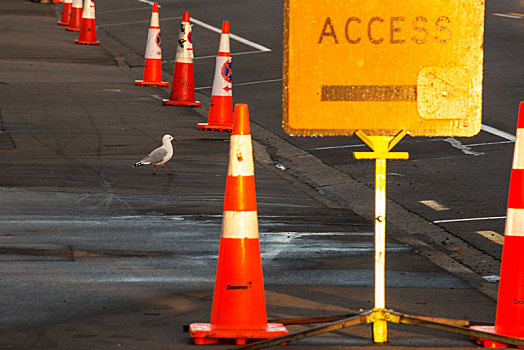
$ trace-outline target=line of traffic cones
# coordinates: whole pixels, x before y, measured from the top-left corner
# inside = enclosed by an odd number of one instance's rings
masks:
[[[524,254],[521,254],[524,250],[524,102],[520,102],[516,139],[510,182],[502,257],[495,326],[473,326],[469,328],[482,331],[515,338],[524,339]],[[507,344],[480,338],[472,338],[479,344],[487,348],[507,348]]]
[[[228,173],[226,183],[222,228],[214,293],[210,323],[194,323],[190,325],[189,332],[196,345],[215,344],[227,339],[233,339],[236,344],[245,344],[250,339],[265,339],[287,334],[288,332],[285,326],[279,323],[267,323],[267,319],[259,238],[252,146],[249,122],[248,105],[238,103],[235,107],[234,125],[231,136]]]

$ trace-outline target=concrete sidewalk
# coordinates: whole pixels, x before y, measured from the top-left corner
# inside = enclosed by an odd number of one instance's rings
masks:
[[[208,322],[213,292],[213,266],[208,264],[217,250],[229,146],[229,133],[197,131],[196,124],[205,121],[209,98],[199,95],[205,106],[201,109],[164,107],[159,99],[167,96],[168,89],[134,87],[138,71],[125,65],[125,49],[100,32],[101,48],[72,44],[77,35],[56,24],[60,7],[19,0],[3,0],[0,4],[0,218],[0,247],[10,248],[0,253],[2,279],[0,305],[0,349],[196,349],[182,327],[192,322]],[[257,195],[262,228],[271,248],[273,234],[285,234],[279,243],[290,243],[290,234],[300,232],[297,241],[311,243],[309,251],[284,259],[267,259],[272,265],[265,267],[267,304],[269,317],[312,316],[350,312],[373,306],[373,289],[369,283],[350,283],[353,276],[369,276],[373,261],[361,256],[315,256],[316,242],[372,244],[371,223],[349,210],[326,199],[312,189],[276,169],[265,149],[255,142]],[[431,259],[445,259],[443,253],[421,246],[424,257],[414,250],[406,237],[404,241],[387,240],[393,249],[387,260],[390,285],[387,290],[387,304],[397,311],[430,316],[493,322],[496,303],[463,278],[462,266],[454,266],[454,276],[431,263]],[[389,348],[475,347],[467,338],[404,326],[391,325]],[[297,349],[338,349],[351,346],[372,348],[369,326],[361,326],[288,345]],[[150,167],[134,168],[130,166],[158,145],[166,132],[174,136],[175,156],[166,166],[176,174],[170,177],[158,168],[159,177],[152,176]],[[156,229],[189,233],[182,246],[171,237],[156,240]],[[151,274],[145,283],[130,282],[136,269]],[[251,129],[255,138],[274,138],[255,124]],[[310,237],[303,234],[327,229],[330,237]],[[192,253],[193,247],[208,242],[203,252]],[[21,248],[42,254],[21,257]],[[339,236],[340,232],[351,232],[353,236]],[[183,274],[194,271],[194,280]],[[210,260],[198,260],[207,254]]]

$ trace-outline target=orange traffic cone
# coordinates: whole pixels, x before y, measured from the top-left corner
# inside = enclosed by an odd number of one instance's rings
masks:
[[[221,339],[234,339],[237,344],[245,344],[247,339],[261,339],[275,337],[289,333],[283,324],[267,322],[259,238],[251,137],[249,123],[248,106],[244,104],[237,104],[235,110],[234,126],[231,138],[229,167],[226,183],[222,228],[212,310],[210,323],[195,323],[190,325],[189,332],[197,345],[218,343]]]
[[[53,0],[53,3],[62,3],[68,0]]]
[[[188,12],[184,12],[183,15],[179,37],[174,69],[169,99],[164,99],[163,101],[164,105],[169,105],[199,107],[201,106],[201,102],[195,101],[194,82],[193,59],[192,29],[190,22],[190,16]]]
[[[82,6],[82,0],[73,0],[72,7],[71,18],[69,24],[69,26],[64,30],[71,31],[80,31],[81,27],[82,11],[83,4]]]
[[[145,63],[143,75],[143,80],[136,80],[134,85],[141,86],[156,86],[165,87],[169,86],[169,82],[162,82],[162,69],[161,40],[159,22],[159,18],[158,3],[154,2],[153,7],[147,41],[145,56]]]
[[[56,24],[60,25],[64,25],[63,26],[69,25],[71,19],[72,7],[73,0],[63,0],[61,20]]]
[[[216,66],[210,107],[207,123],[199,123],[197,127],[201,130],[231,131],[233,127],[232,85],[232,79],[231,60],[229,40],[229,21],[224,21],[222,27],[222,33],[220,39],[218,55],[216,59]]]
[[[75,44],[92,45],[100,45],[100,42],[96,40],[95,12],[95,7],[94,0],[85,0],[84,3],[82,16],[81,23],[81,28],[79,38],[75,40]]]
[[[495,326],[474,326],[470,328],[515,338],[524,339],[524,257],[522,253],[524,249],[524,102],[521,101],[517,127],[517,132],[509,192],[507,214],[503,248]],[[489,340],[474,338],[480,344],[489,348],[503,348],[509,345]]]

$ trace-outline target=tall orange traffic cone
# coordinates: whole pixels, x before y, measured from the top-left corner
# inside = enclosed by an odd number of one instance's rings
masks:
[[[162,69],[161,40],[159,22],[159,18],[158,3],[154,2],[151,17],[150,26],[148,31],[148,35],[145,56],[145,63],[143,75],[143,80],[136,80],[134,85],[141,86],[156,86],[165,87],[169,86],[169,82],[162,82]]]
[[[60,25],[64,25],[63,26],[69,25],[71,19],[72,7],[73,0],[64,0],[62,6],[62,11],[61,20],[56,24]]]
[[[234,125],[231,138],[229,165],[225,193],[223,218],[213,302],[210,323],[195,323],[190,325],[189,330],[190,335],[198,345],[218,343],[222,339],[234,339],[237,344],[245,344],[248,339],[261,339],[275,337],[289,333],[283,324],[275,323],[268,324],[266,310],[258,228],[252,147],[249,123],[248,106],[244,104],[237,104],[235,108]]]
[[[85,0],[84,3],[82,16],[81,23],[81,28],[79,38],[75,40],[75,44],[92,45],[100,45],[100,42],[96,40],[95,12],[95,5],[94,0]]]
[[[524,339],[524,254],[521,254],[524,250],[524,102],[520,102],[515,148],[510,183],[506,223],[502,256],[495,326],[475,326],[471,328],[510,337]],[[474,339],[485,347],[492,348],[508,347],[506,344],[484,339]]]
[[[220,39],[218,54],[216,58],[216,63],[214,80],[210,107],[207,123],[198,123],[198,129],[203,130],[232,131],[233,126],[232,84],[231,56],[230,54],[229,35],[229,21],[224,21],[222,27],[222,31]]]
[[[173,75],[169,99],[164,99],[163,101],[164,105],[169,105],[197,107],[201,107],[201,102],[195,100],[194,82],[193,59],[192,29],[190,22],[190,16],[188,12],[184,12],[181,24],[181,31],[180,31]]]
[[[82,0],[73,0],[72,7],[71,18],[69,24],[69,26],[64,30],[71,31],[80,31],[81,27],[82,14],[83,10]]]

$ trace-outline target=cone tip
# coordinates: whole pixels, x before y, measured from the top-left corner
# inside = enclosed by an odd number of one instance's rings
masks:
[[[156,2],[154,2],[152,11],[154,12],[158,12],[159,11],[158,8],[158,3]]]
[[[222,34],[230,34],[229,25],[229,21],[223,21],[222,28]]]
[[[182,22],[190,22],[190,16],[189,12],[184,12],[183,15]]]
[[[524,101],[522,101],[521,103],[520,101],[519,110],[518,121],[517,128],[520,129],[524,128]]]
[[[250,135],[249,113],[247,104],[236,104],[234,111],[234,117],[232,135]]]

